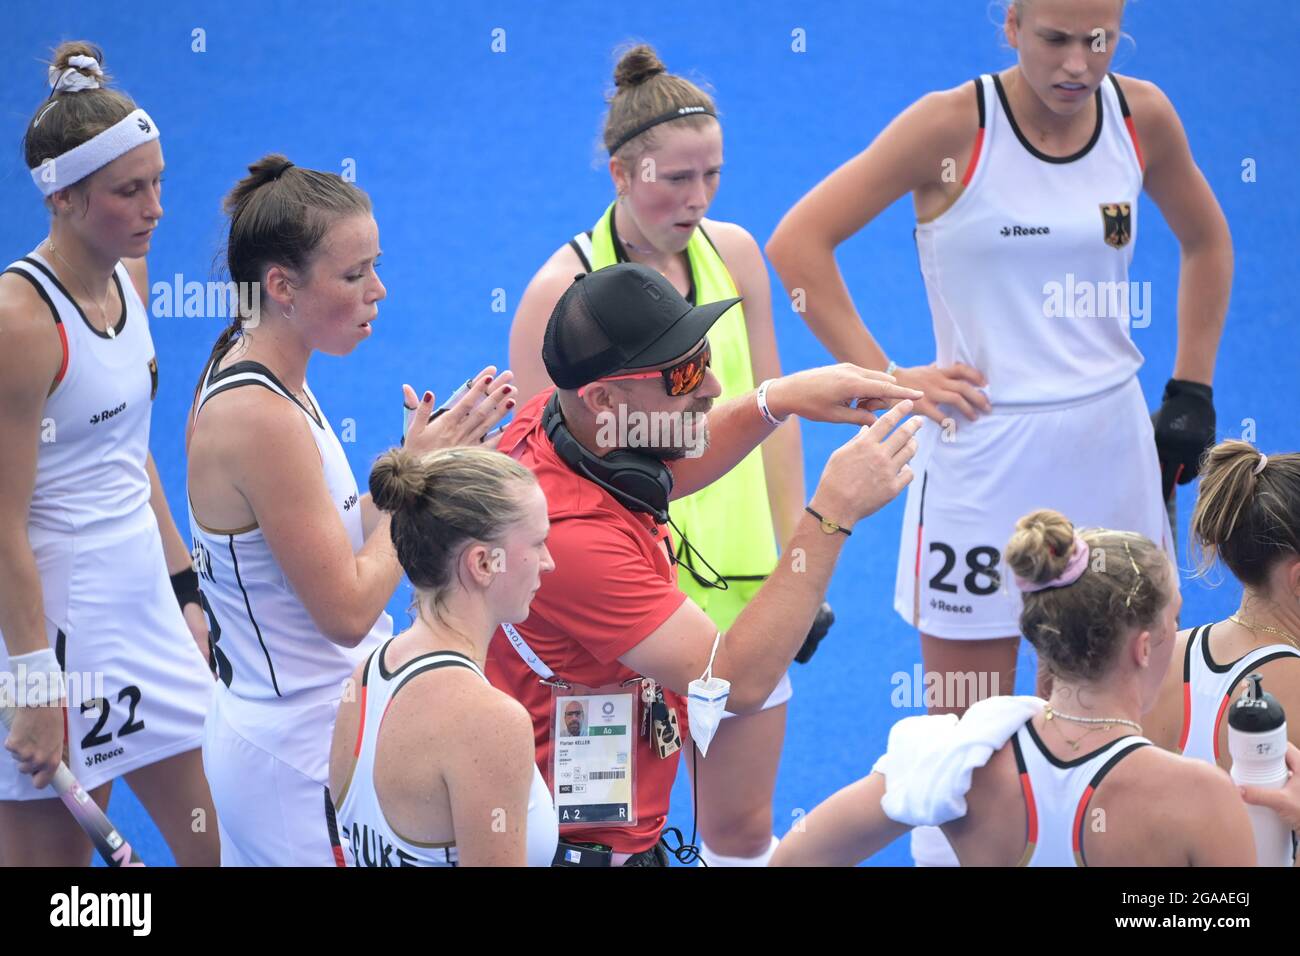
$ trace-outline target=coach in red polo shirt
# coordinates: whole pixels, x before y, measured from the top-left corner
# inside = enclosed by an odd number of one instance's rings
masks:
[[[542,359],[556,387],[524,404],[498,446],[535,473],[548,501],[554,572],[543,577],[526,622],[494,636],[486,663],[490,681],[522,702],[533,717],[537,763],[551,788],[561,822],[561,865],[667,865],[660,841],[681,747],[691,747],[685,695],[691,682],[706,673],[731,682],[725,709],[741,714],[761,707],[806,638],[844,541],[854,524],[895,497],[910,480],[918,417],[894,429],[921,393],[898,386],[890,376],[848,365],[809,370],[766,382],[757,391],[712,408],[721,386],[709,369],[708,330],[736,299],[692,307],[658,271],[626,262],[579,277],[557,304],[546,329]],[[700,489],[733,467],[790,415],[862,426],[830,459],[808,508],[778,567],[724,636],[678,588],[667,511],[668,500]],[[570,720],[580,711],[586,718],[573,735]],[[892,406],[878,421],[871,412]]]

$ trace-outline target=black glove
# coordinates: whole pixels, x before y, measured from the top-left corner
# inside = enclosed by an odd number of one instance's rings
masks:
[[[820,642],[828,632],[835,619],[834,613],[829,603],[823,602],[817,612],[807,637],[803,645],[794,660],[801,664],[806,664],[815,653]]]
[[[1188,484],[1198,475],[1202,456],[1215,442],[1216,418],[1211,387],[1200,383],[1170,379],[1165,388],[1161,407],[1151,416],[1161,471],[1163,496],[1166,501],[1171,497],[1175,484]]]

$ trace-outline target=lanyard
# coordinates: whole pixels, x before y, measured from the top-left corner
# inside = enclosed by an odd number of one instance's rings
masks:
[[[555,674],[535,653],[515,627],[509,623],[502,623],[501,627],[510,642],[523,661],[538,675],[545,681],[549,681],[555,678]]]

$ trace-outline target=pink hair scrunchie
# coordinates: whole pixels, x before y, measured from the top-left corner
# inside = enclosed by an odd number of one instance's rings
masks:
[[[1030,582],[1018,575],[1014,575],[1016,585],[1019,590],[1026,593],[1067,586],[1076,582],[1087,568],[1090,550],[1086,542],[1076,532],[1073,541],[1071,558],[1060,574],[1054,579],[1041,583]]]

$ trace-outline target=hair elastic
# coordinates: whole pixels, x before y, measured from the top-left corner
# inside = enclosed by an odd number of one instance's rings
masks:
[[[1257,476],[1261,474],[1267,463],[1268,459],[1267,455],[1260,453],[1259,461],[1253,470],[1253,474]]]

